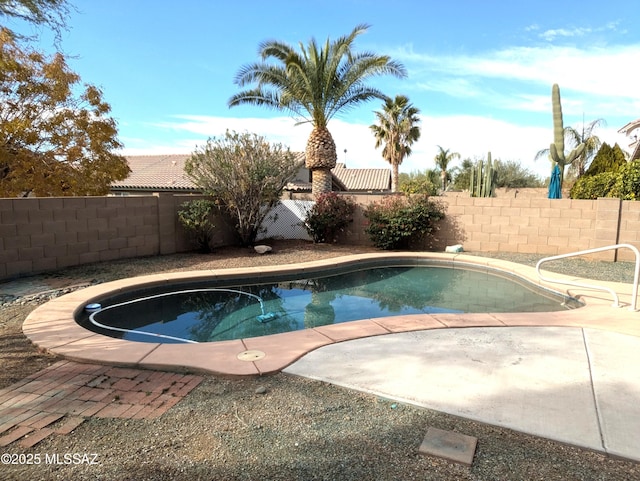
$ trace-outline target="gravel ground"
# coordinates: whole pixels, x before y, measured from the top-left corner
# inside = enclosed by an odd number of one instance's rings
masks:
[[[267,377],[232,379],[204,376],[204,381],[178,404],[158,419],[150,420],[89,419],[68,435],[50,437],[28,451],[12,446],[0,449],[0,453],[64,454],[68,453],[97,454],[97,465],[0,465],[0,480],[373,480],[640,480],[640,465],[542,439],[383,399],[323,383],[282,374]],[[276,244],[273,255],[258,256],[244,249],[223,249],[211,255],[179,255],[131,260],[73,268],[42,276],[68,286],[89,282],[102,282],[128,276],[156,272],[296,262],[372,250],[365,248],[318,246],[302,243]],[[20,326],[27,314],[45,299],[37,296],[30,299],[16,299],[0,307],[0,389],[58,360],[35,349],[21,333]],[[429,425],[478,437],[478,445],[473,465],[469,468],[416,453]],[[567,268],[570,274],[602,272],[607,280],[626,280],[634,266],[574,260]],[[499,257],[535,265],[537,258],[529,256],[503,255]],[[263,394],[255,392],[261,387],[267,391]]]

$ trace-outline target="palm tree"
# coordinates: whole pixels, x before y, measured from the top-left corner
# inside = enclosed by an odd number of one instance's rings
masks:
[[[575,169],[578,177],[582,176],[586,170],[587,165],[595,156],[600,148],[602,143],[598,136],[594,135],[593,131],[597,127],[606,125],[605,119],[597,119],[590,122],[586,127],[583,121],[581,132],[571,127],[565,127],[565,139],[570,142],[570,146],[577,146],[583,143],[585,146],[583,153],[575,159],[570,168]]]
[[[436,165],[441,171],[442,191],[444,192],[446,189],[448,177],[447,169],[450,163],[454,160],[460,158],[460,154],[456,152],[452,152],[448,149],[444,149],[438,145],[439,152],[434,159]]]
[[[417,124],[421,121],[418,116],[419,110],[411,104],[406,96],[398,95],[394,99],[386,98],[382,111],[374,111],[379,123],[370,126],[376,139],[375,149],[385,143],[382,153],[383,158],[392,165],[392,180],[391,189],[393,193],[398,191],[398,169],[403,160],[411,154],[411,145],[420,138],[420,129]]]
[[[241,87],[257,82],[255,87],[239,92],[227,102],[230,107],[242,104],[260,105],[290,112],[299,119],[298,124],[309,122],[313,127],[306,146],[306,166],[312,173],[312,193],[317,194],[331,190],[331,169],[336,166],[337,155],[335,143],[327,127],[329,120],[337,114],[373,98],[387,98],[379,90],[365,85],[365,81],[374,75],[391,74],[402,79],[407,74],[403,65],[392,60],[387,56],[382,56],[369,52],[354,52],[352,48],[355,38],[368,29],[368,25],[363,24],[355,27],[349,35],[341,37],[332,42],[328,39],[321,48],[313,38],[306,47],[301,44],[299,53],[290,45],[272,40],[261,43],[259,50],[262,61],[243,66],[236,75],[235,83]]]

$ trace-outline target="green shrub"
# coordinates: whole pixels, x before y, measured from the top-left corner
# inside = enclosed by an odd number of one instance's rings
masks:
[[[399,190],[406,194],[419,194],[436,195],[438,191],[438,185],[434,183],[428,178],[413,178],[401,183]]]
[[[412,243],[431,233],[434,228],[434,222],[444,217],[444,210],[440,205],[430,200],[428,196],[423,195],[409,196],[389,196],[384,198],[378,203],[370,204],[366,209],[364,214],[369,221],[369,225],[366,229],[366,232],[375,246],[384,250],[409,248]]]
[[[626,164],[625,156],[622,150],[617,143],[612,147],[605,142],[603,142],[588,169],[584,172],[584,176],[591,176],[600,174],[606,172],[612,172],[617,170]]]
[[[305,228],[315,243],[324,242],[335,242],[338,233],[343,231],[346,226],[353,220],[353,215],[356,206],[351,198],[340,196],[333,192],[330,192],[319,195],[313,207],[308,212],[305,218],[304,223]]]
[[[599,197],[610,197],[619,198],[623,200],[640,200],[640,161],[636,160],[625,164],[615,171],[610,171],[590,176],[584,176],[578,179],[572,188],[570,194],[571,198],[576,199],[596,199]]]
[[[600,197],[607,197],[616,182],[618,176],[618,172],[613,172],[609,171],[594,175],[581,177],[575,182],[570,191],[570,197],[573,199],[596,199]]]
[[[212,201],[203,199],[184,202],[178,212],[178,217],[181,224],[188,230],[194,234],[193,240],[200,251],[206,253],[211,252],[211,242],[213,235],[214,226],[210,219],[211,213],[215,205]]]
[[[616,172],[616,181],[609,194],[609,197],[617,197],[623,200],[640,200],[640,161],[636,160],[627,163]]]

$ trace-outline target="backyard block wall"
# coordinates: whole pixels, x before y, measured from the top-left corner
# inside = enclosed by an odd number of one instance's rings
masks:
[[[135,257],[182,252],[192,249],[189,237],[177,221],[177,211],[181,203],[196,196],[155,195],[157,196],[36,198],[0,199],[0,279],[6,279],[78,265],[96,262]],[[228,241],[230,232],[224,227],[217,233],[215,241],[221,244]]]
[[[494,252],[498,251],[537,254],[549,256],[621,243],[628,243],[640,248],[640,202],[606,198],[595,200],[550,199],[526,196],[487,198],[471,198],[467,194],[432,198],[445,206],[446,218],[441,221],[434,240],[424,249],[443,250],[448,245],[462,244],[466,251]],[[354,216],[354,221],[340,242],[368,245],[370,242],[365,232],[368,222],[362,213],[367,205],[383,198],[378,194],[360,194],[351,196],[359,205]],[[633,253],[626,248],[617,252],[613,251],[591,254],[589,258],[603,260],[634,260]]]
[[[149,196],[0,199],[0,276],[2,280],[88,263],[135,257],[184,252],[194,249],[189,235],[178,222],[177,212],[183,202],[202,197],[168,194]],[[640,202],[606,199],[590,200],[552,199],[530,196],[508,196],[493,198],[472,198],[462,195],[433,197],[444,205],[447,215],[432,242],[424,244],[423,249],[442,251],[447,245],[462,244],[467,251],[498,251],[553,255],[619,243],[628,243],[640,248]],[[358,205],[353,222],[339,242],[370,246],[370,241],[365,232],[367,221],[363,214],[365,206],[384,197],[379,194],[351,194]],[[213,244],[217,246],[234,244],[235,239],[227,221],[218,216],[212,219],[216,227]],[[630,250],[622,250],[617,254],[613,251],[595,254],[589,258],[605,260],[635,260]],[[294,194],[293,199],[310,199],[309,195]]]

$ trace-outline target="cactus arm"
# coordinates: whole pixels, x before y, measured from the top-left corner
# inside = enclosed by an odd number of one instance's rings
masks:
[[[581,144],[571,151],[567,157],[566,162],[566,164],[570,164],[577,158],[581,156],[584,151],[586,147],[584,143],[581,143]]]
[[[552,161],[552,171],[555,164],[561,164],[562,166],[564,159],[560,158],[557,151],[556,146],[553,142],[551,145],[550,143],[550,153],[549,155]]]

